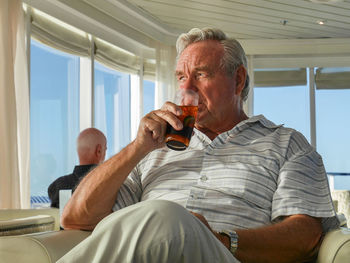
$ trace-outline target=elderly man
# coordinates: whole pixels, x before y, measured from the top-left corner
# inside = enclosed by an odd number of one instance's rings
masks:
[[[333,207],[321,158],[299,132],[273,123],[261,115],[248,118],[242,107],[249,90],[246,57],[241,45],[235,40],[228,38],[222,31],[214,29],[193,29],[189,33],[181,35],[177,42],[178,58],[176,73],[180,89],[191,89],[199,93],[199,103],[194,135],[187,150],[180,153],[164,147],[164,137],[167,123],[179,130],[183,127],[177,116],[181,115],[181,109],[175,104],[168,102],[160,109],[147,114],[141,121],[136,139],[121,151],[85,177],[64,210],[62,222],[66,228],[94,230],[91,236],[67,254],[59,262],[244,262],[306,262],[314,259],[324,233],[338,224]]]
[[[59,191],[63,189],[74,189],[85,175],[99,164],[104,161],[107,147],[106,142],[106,138],[102,132],[95,128],[87,128],[80,133],[77,139],[77,151],[79,159],[79,165],[75,166],[72,174],[67,175],[60,177],[50,184],[48,190],[48,194],[51,201],[51,207],[55,207],[59,208]]]

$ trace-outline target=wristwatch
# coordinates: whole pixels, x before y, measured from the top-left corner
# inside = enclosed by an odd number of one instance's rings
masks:
[[[232,230],[223,230],[223,231],[219,233],[221,234],[229,237],[230,243],[230,252],[234,255],[238,247],[238,236],[236,232]]]

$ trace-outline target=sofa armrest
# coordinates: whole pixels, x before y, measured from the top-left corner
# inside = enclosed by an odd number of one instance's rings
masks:
[[[349,262],[350,256],[350,229],[346,228],[341,228],[327,233],[321,245],[318,256],[317,263],[340,263]]]
[[[22,235],[25,234],[40,232],[50,231],[54,230],[54,225],[55,221],[53,217],[48,215],[38,215],[29,217],[12,219],[8,220],[0,220],[0,236]]]
[[[55,262],[83,240],[90,235],[91,232],[76,230],[64,230],[60,231],[52,231],[32,234],[17,236],[0,237],[0,256],[1,262],[14,263],[22,262],[31,263],[50,263]]]
[[[44,209],[0,209],[0,220],[8,220],[22,218],[40,215],[47,215],[52,216],[55,220],[54,219],[55,224],[53,230],[58,230],[60,229],[59,210],[58,208],[48,208]]]

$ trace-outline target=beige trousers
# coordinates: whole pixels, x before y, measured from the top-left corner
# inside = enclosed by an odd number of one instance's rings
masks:
[[[96,227],[90,236],[78,245],[58,261],[60,263],[68,262],[81,263],[127,263],[131,262],[138,263],[144,262],[151,263],[161,263],[165,262],[174,263],[178,262],[191,263],[213,263],[218,262],[223,263],[234,262],[238,262],[224,245],[210,232],[206,226],[184,208],[174,202],[159,200],[144,201],[117,211],[102,220]]]

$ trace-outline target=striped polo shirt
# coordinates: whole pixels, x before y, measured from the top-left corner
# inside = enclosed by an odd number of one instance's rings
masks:
[[[140,201],[158,199],[174,201],[189,210],[203,215],[214,230],[255,228],[277,221],[280,217],[296,214],[304,214],[322,218],[324,231],[338,226],[330,194],[327,178],[321,157],[307,141],[303,135],[295,130],[275,124],[260,115],[241,122],[232,129],[219,135],[213,141],[196,129],[189,146],[185,151],[174,151],[165,147],[154,151],[147,155],[132,171],[120,189],[113,211]]]

